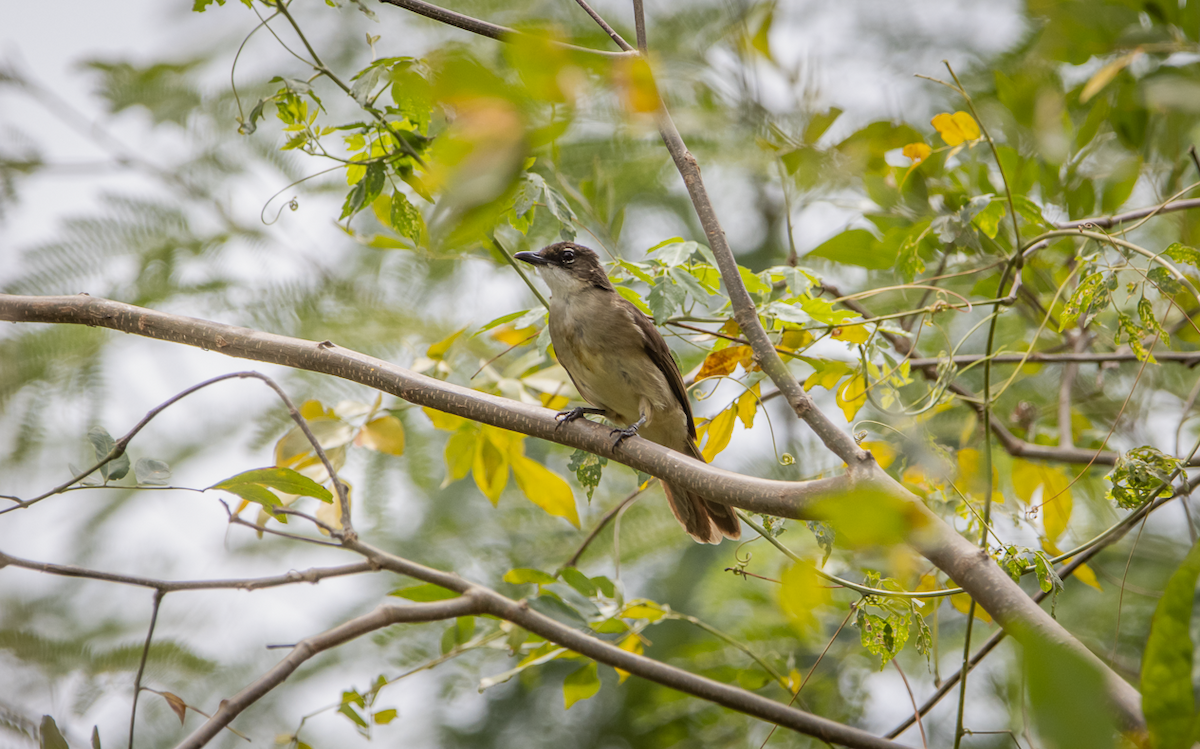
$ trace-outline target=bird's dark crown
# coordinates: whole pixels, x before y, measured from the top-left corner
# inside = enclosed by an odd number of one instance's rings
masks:
[[[549,245],[534,253],[526,252],[518,253],[516,257],[536,265],[553,267],[597,287],[611,290],[612,286],[601,264],[597,253],[590,248],[571,242],[564,241]]]

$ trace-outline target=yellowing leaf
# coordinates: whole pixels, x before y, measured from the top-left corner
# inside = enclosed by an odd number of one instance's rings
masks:
[[[815,340],[813,335],[808,330],[785,329],[782,334],[779,347],[789,351],[794,351],[805,348]]]
[[[573,493],[568,483],[556,474],[530,458],[521,455],[512,457],[513,474],[519,487],[529,500],[552,516],[563,517],[576,527],[581,527]]]
[[[622,102],[629,113],[648,113],[657,111],[659,107],[659,96],[652,71],[646,60],[639,56],[621,60],[613,69],[615,81],[621,93]]]
[[[435,428],[444,431],[456,431],[464,424],[468,423],[467,419],[430,408],[425,406],[422,410],[430,420]]]
[[[472,430],[467,430],[454,433],[447,442],[444,452],[447,474],[442,484],[442,488],[465,477],[473,468],[476,451],[476,441],[479,437],[478,433]]]
[[[958,483],[960,490],[967,494],[982,499],[986,497],[987,485],[982,466],[983,458],[977,449],[971,448],[966,448],[958,451],[957,457],[958,471]],[[999,483],[999,474],[994,462],[992,468],[992,502],[1003,503],[1003,496],[997,490]]]
[[[660,620],[667,612],[657,604],[652,602],[648,602],[643,604],[634,604],[625,608],[620,615],[622,618],[631,619],[644,619],[653,622]]]
[[[1042,482],[1040,466],[1032,462],[1021,459],[1014,459],[1011,477],[1014,492],[1017,498],[1026,505],[1030,503],[1037,488]]]
[[[629,635],[622,640],[619,645],[621,649],[636,655],[641,655],[644,651],[644,646],[640,635],[635,633]],[[630,673],[618,668],[616,671],[619,677],[619,683],[623,683],[629,677]]]
[[[835,360],[826,360],[824,361],[814,361],[810,362],[817,370],[806,379],[804,385],[805,391],[817,386],[832,390],[843,377],[855,371],[852,367],[843,362]]]
[[[1079,581],[1099,591],[1104,592],[1099,583],[1095,573],[1087,564],[1082,564],[1075,570],[1074,575]]]
[[[821,583],[813,566],[807,563],[796,563],[785,569],[781,578],[780,597],[780,605],[793,627],[805,634],[816,634],[820,629],[820,622],[814,610],[830,601],[830,593]]]
[[[472,467],[472,473],[475,481],[480,490],[492,503],[496,505],[507,483],[508,477],[509,462],[506,450],[501,450],[494,441],[482,435],[476,442],[476,447]]]
[[[372,720],[375,724],[382,725],[387,725],[397,717],[399,712],[395,709],[386,709],[373,714]]]
[[[1056,542],[1064,532],[1069,522],[1073,508],[1073,499],[1069,488],[1069,478],[1059,470],[1044,469],[1043,474],[1044,479],[1042,496],[1043,524],[1047,538]]]
[[[449,348],[466,329],[465,326],[440,341],[431,345],[428,349],[426,354],[430,359],[441,360]]]
[[[932,151],[931,147],[921,141],[903,146],[902,154],[913,161],[915,165],[921,162],[930,155]]]
[[[533,327],[529,327],[521,329],[516,329],[510,326],[504,326],[492,332],[491,336],[498,341],[507,345],[514,346],[525,342],[537,336],[539,331]]]
[[[961,613],[966,614],[970,611],[971,598],[966,592],[950,596],[950,601],[953,607]],[[989,624],[993,621],[990,616],[981,606],[976,605],[974,614],[975,618]]]
[[[838,406],[841,407],[847,421],[851,421],[867,400],[866,379],[860,375],[855,375],[847,380],[836,392],[835,400]]]
[[[633,304],[642,312],[648,316],[653,316],[653,312],[641,297],[633,290],[627,287],[619,285],[615,287],[617,292],[626,300]]]
[[[341,530],[343,526],[342,521],[342,510],[340,501],[336,499],[332,503],[320,505],[315,514],[315,518],[323,523],[337,530]],[[351,486],[347,483],[343,481],[346,490],[348,503],[352,504]],[[329,532],[322,528],[318,528],[323,535],[329,535]]]
[[[737,415],[746,429],[752,428],[754,420],[760,400],[761,383],[757,383],[736,400]]]
[[[895,449],[890,443],[882,441],[862,441],[861,447],[870,451],[881,468],[886,469],[894,462],[897,453]]]
[[[977,124],[970,114],[959,110],[953,114],[943,113],[937,115],[932,119],[931,123],[948,145],[955,146],[980,137],[980,131]]]
[[[748,370],[753,364],[753,356],[752,349],[745,345],[736,345],[712,352],[705,359],[695,379],[697,381],[712,377],[730,375],[740,363]]]
[[[709,422],[707,429],[707,438],[702,453],[705,460],[710,463],[715,456],[725,449],[729,444],[736,420],[736,403],[720,413]]]
[[[1140,49],[1121,56],[1100,68],[1085,85],[1081,91],[1079,100],[1082,105],[1090,100],[1106,86],[1126,67],[1142,54]]]
[[[832,332],[832,337],[836,339],[843,340],[855,344],[865,344],[870,336],[870,330],[864,325],[852,325],[835,328]]]
[[[595,662],[591,662],[580,669],[567,676],[564,681],[563,690],[565,708],[569,709],[578,701],[585,700],[595,695],[600,690],[600,682],[597,671],[597,666]]]
[[[177,716],[180,720],[182,726],[184,723],[187,706],[183,699],[170,692],[162,692],[161,694],[166,700],[170,708]]]
[[[304,402],[299,409],[301,416],[308,420],[312,420],[322,418],[335,418],[331,409],[326,409],[322,403],[318,400],[309,400]]]
[[[402,423],[393,415],[389,414],[373,420],[365,425],[356,439],[356,444],[376,451],[398,456],[403,454],[405,447],[405,432]]]
[[[544,407],[552,410],[559,411],[563,410],[570,401],[565,395],[554,395],[547,393],[540,393],[539,397]]]

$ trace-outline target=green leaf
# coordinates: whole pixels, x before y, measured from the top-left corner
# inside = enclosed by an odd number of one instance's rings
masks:
[[[763,671],[759,669],[745,669],[738,672],[737,677],[738,684],[744,689],[754,691],[762,688],[773,681],[771,677]]]
[[[101,749],[101,744],[100,737],[98,731],[98,726],[94,726],[93,731],[91,735],[91,743],[92,749]]]
[[[1149,495],[1153,492],[1158,496],[1169,496],[1173,491],[1170,485],[1170,477],[1179,466],[1180,461],[1150,446],[1141,446],[1130,450],[1119,457],[1113,469],[1106,478],[1113,484],[1106,496],[1117,503],[1122,509],[1135,509],[1154,498]]]
[[[425,231],[424,219],[419,211],[408,199],[404,193],[397,191],[392,194],[390,214],[390,224],[395,231],[419,244]]]
[[[565,678],[563,688],[565,708],[569,709],[576,703],[594,696],[600,690],[600,683],[596,662],[591,662],[580,669],[570,674]]]
[[[41,721],[39,735],[39,749],[70,749],[69,745],[58,728],[53,718],[49,715],[44,715]]]
[[[806,258],[824,258],[838,263],[858,266],[870,269],[882,269],[892,267],[896,260],[896,254],[885,251],[880,243],[870,231],[863,229],[851,229],[834,236],[807,254]]]
[[[1169,296],[1173,296],[1183,289],[1182,285],[1169,270],[1162,266],[1158,266],[1149,270],[1147,274],[1147,280],[1151,282],[1162,294]]]
[[[803,135],[804,142],[810,145],[815,144],[834,122],[839,118],[844,111],[836,107],[834,107],[823,113],[812,116],[805,128]]]
[[[354,709],[349,703],[343,703],[336,712],[343,714],[359,727],[363,728],[367,728],[368,726],[367,722]]]
[[[596,576],[591,578],[591,582],[595,584],[600,593],[605,597],[613,600],[616,596],[615,586],[611,580],[605,576]]]
[[[141,458],[135,463],[134,470],[136,480],[139,485],[168,485],[171,474],[169,465],[163,461],[150,458]]]
[[[813,534],[822,552],[821,566],[823,567],[828,560],[832,552],[836,534],[833,528],[829,525],[821,521],[805,521],[805,524]]]
[[[108,457],[116,446],[115,441],[103,427],[96,426],[89,429],[87,436],[93,447],[97,462],[103,460]],[[118,480],[122,478],[128,473],[130,466],[130,460],[127,454],[123,453],[120,457],[110,461],[99,469],[104,480]]]
[[[1007,212],[1004,201],[997,199],[993,199],[984,210],[975,215],[972,221],[988,238],[994,239],[998,232],[1000,221],[1006,216]]]
[[[572,626],[586,625],[587,620],[577,609],[563,601],[560,597],[549,591],[545,591],[537,597],[529,601],[529,607],[560,622]]]
[[[1196,267],[1200,267],[1200,251],[1177,242],[1170,245],[1161,253],[1174,261],[1188,264]]]
[[[604,466],[608,463],[607,459],[578,448],[572,455],[567,468],[575,473],[579,482],[585,489],[590,504],[594,491],[599,486]]]
[[[1198,542],[1171,576],[1155,611],[1143,658],[1141,673],[1142,705],[1153,746],[1157,749],[1185,749],[1193,744],[1192,726],[1197,717],[1192,684],[1194,646],[1190,638],[1190,631],[1195,591],[1200,572],[1200,542]]]
[[[1115,288],[1115,277],[1111,284],[1103,273],[1096,272],[1086,277],[1079,285],[1068,301],[1060,318],[1060,333],[1072,327],[1082,319],[1082,325],[1086,326],[1094,316],[1109,305],[1111,288]]]
[[[648,299],[649,307],[656,324],[661,325],[684,303],[686,296],[685,290],[668,279],[662,279],[651,289]]]
[[[508,571],[503,577],[503,581],[512,584],[528,584],[547,585],[557,582],[556,578],[546,573],[536,569],[528,568],[517,568]]]
[[[193,7],[193,12],[203,12],[215,1],[213,0],[194,0]],[[223,6],[225,1],[226,0],[215,0],[217,4]]]
[[[429,602],[452,599],[460,596],[460,593],[432,584],[421,584],[392,590],[388,595],[416,602]]]
[[[271,467],[247,471],[226,479],[207,488],[222,490],[241,496],[249,501],[262,504],[262,492],[266,491],[264,487],[269,487],[287,494],[312,497],[327,503],[332,503],[333,496],[330,490],[289,468]]]
[[[372,722],[378,725],[387,725],[395,719],[398,715],[398,710],[393,708],[394,709],[388,709],[377,712],[372,715]]]
[[[626,300],[630,302],[642,312],[650,317],[653,314],[650,308],[634,290],[627,287],[619,285],[615,287],[617,292]]]
[[[676,239],[657,245],[647,252],[647,256],[653,254],[656,260],[668,267],[678,266],[687,261],[693,254],[699,250],[699,243],[692,241],[681,241]]]
[[[1053,591],[1051,610],[1051,616],[1054,617],[1058,594],[1063,590],[1064,586],[1063,582],[1055,570],[1049,556],[1044,551],[1038,550],[1033,552],[1035,573],[1039,582],[1039,586],[1043,592]]]
[[[560,574],[565,582],[582,595],[590,598],[595,596],[597,592],[597,588],[593,582],[576,568],[572,567],[565,567]]]

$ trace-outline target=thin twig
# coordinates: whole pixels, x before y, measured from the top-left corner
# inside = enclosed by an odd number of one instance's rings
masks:
[[[627,52],[634,51],[634,48],[631,46],[584,0],[575,0],[578,4],[610,37],[622,50]]]
[[[596,525],[575,551],[563,567],[575,567],[584,552],[596,537],[618,513],[622,512],[627,506],[633,502],[643,493],[644,489],[638,488],[627,496],[619,503],[611,509],[600,519]]]
[[[131,710],[128,748],[133,749],[137,706],[141,688],[141,681],[148,658],[159,609],[166,592],[160,589],[155,591],[153,602],[152,614],[134,683],[134,692]]]
[[[913,707],[914,713],[914,719],[917,723],[921,734],[922,746],[928,749],[927,737],[920,716],[913,691],[906,677],[897,660],[894,658],[890,661],[901,677]]]

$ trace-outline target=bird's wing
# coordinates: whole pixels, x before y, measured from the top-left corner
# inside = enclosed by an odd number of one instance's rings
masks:
[[[667,380],[673,393],[682,407],[686,416],[689,436],[692,440],[696,440],[696,430],[688,396],[681,373],[665,341],[650,319],[627,300],[619,299],[620,303],[626,308],[642,335],[646,352]]]

